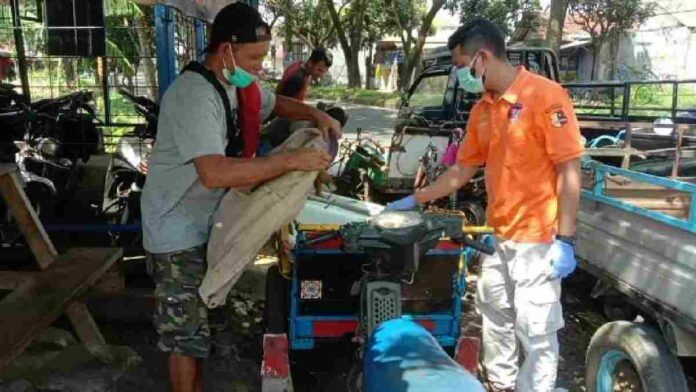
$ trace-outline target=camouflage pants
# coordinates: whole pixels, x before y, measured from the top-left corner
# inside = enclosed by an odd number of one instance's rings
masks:
[[[151,270],[156,285],[155,292],[156,305],[153,320],[155,328],[159,336],[158,348],[166,352],[175,352],[187,356],[199,358],[204,358],[208,356],[210,348],[210,329],[208,323],[208,311],[198,294],[198,289],[206,272],[207,266],[205,258],[207,246],[203,245],[196,247],[171,253],[157,254],[148,254],[148,258],[151,263]]]

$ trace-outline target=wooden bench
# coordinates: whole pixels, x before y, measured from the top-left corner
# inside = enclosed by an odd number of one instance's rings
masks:
[[[104,361],[110,361],[112,357],[101,333],[82,299],[87,290],[122,256],[122,250],[118,248],[73,248],[59,255],[27,199],[17,175],[16,168],[12,165],[1,165],[0,170],[0,193],[5,201],[37,262],[39,271],[0,271],[0,289],[11,290],[0,302],[0,370],[10,364],[12,360],[22,353],[37,336],[63,313],[67,315],[79,337],[91,354]]]

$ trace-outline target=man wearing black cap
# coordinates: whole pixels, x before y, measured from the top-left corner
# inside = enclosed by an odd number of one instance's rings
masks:
[[[341,125],[325,113],[291,98],[274,95],[259,88],[255,78],[262,68],[262,61],[269,49],[270,30],[257,11],[238,1],[222,9],[214,19],[205,64],[191,63],[163,95],[159,117],[158,138],[150,163],[150,172],[142,195],[143,237],[149,263],[154,274],[156,305],[154,323],[159,336],[158,347],[169,354],[170,379],[173,391],[203,391],[202,359],[208,356],[210,341],[207,309],[196,292],[206,272],[205,255],[212,217],[227,188],[249,187],[291,171],[314,171],[324,169],[330,164],[329,154],[324,150],[306,149],[259,158],[254,157],[259,141],[260,122],[274,112],[280,117],[313,121],[326,137],[340,137]]]

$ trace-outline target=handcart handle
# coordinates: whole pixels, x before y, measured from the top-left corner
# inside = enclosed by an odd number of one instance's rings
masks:
[[[488,226],[481,226],[467,225],[462,228],[462,232],[468,234],[491,234],[495,231],[492,227]]]
[[[310,240],[305,241],[304,244],[307,247],[315,245],[315,244],[331,240],[339,237],[340,233],[337,231],[333,231],[328,233],[327,233],[316,237]]]
[[[451,237],[452,241],[459,243],[467,247],[470,247],[488,255],[492,255],[496,252],[494,248],[482,242],[474,240],[470,238],[462,233]]]

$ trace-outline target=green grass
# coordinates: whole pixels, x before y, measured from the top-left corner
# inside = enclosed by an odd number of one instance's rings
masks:
[[[310,89],[310,97],[316,99],[337,100],[375,106],[382,106],[393,105],[398,101],[399,93],[390,93],[373,90],[358,89],[339,86],[317,86]]]
[[[395,106],[399,98],[399,93],[390,93],[373,90],[369,90],[358,88],[350,88],[338,85],[331,85],[329,86],[312,86],[309,91],[309,98],[314,99],[318,99],[334,101],[341,101],[361,104],[373,106]],[[261,85],[264,89],[275,91],[277,84],[273,82],[261,81]]]

